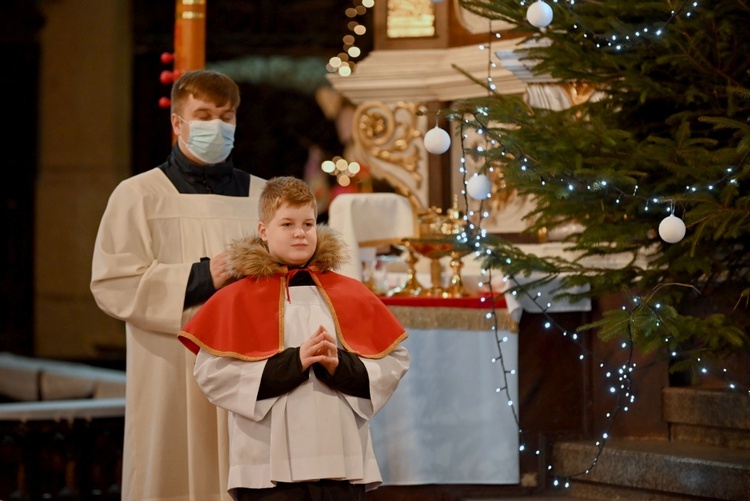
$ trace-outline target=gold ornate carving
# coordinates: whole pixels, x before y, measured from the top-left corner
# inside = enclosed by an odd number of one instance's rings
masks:
[[[353,141],[357,149],[367,157],[373,158],[407,172],[408,176],[413,179],[415,188],[421,188],[423,177],[419,170],[420,150],[416,141],[423,135],[417,126],[417,113],[420,107],[414,103],[397,103],[393,109],[381,102],[367,102],[358,106],[353,117]],[[384,178],[395,190],[409,199],[416,209],[422,206],[410,187],[396,176],[368,162],[375,176]]]

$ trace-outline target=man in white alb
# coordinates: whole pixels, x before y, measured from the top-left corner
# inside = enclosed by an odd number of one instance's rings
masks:
[[[100,308],[107,314],[125,322],[127,346],[126,363],[127,382],[122,500],[212,501],[229,499],[226,488],[228,462],[226,412],[209,403],[198,387],[192,374],[195,357],[176,340],[181,328],[211,295],[231,281],[225,265],[227,243],[256,231],[258,196],[266,182],[234,167],[230,156],[233,146],[237,109],[240,99],[238,85],[225,75],[211,70],[197,70],[183,74],[173,85],[171,123],[177,140],[167,161],[158,167],[122,181],[112,193],[100,224],[93,255],[91,290]]]

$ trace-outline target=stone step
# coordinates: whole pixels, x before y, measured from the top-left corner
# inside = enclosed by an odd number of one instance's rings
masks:
[[[599,457],[597,466],[590,469],[589,473],[576,476],[571,482],[570,495],[591,499],[655,501],[681,499],[709,499],[737,501],[750,499],[750,450],[725,448],[693,443],[656,440],[609,440]],[[590,466],[597,453],[597,447],[591,442],[559,442],[553,448],[553,471],[558,475],[571,475],[581,472]]]
[[[750,396],[742,392],[733,392],[725,390],[707,389],[691,387],[669,387],[662,390],[663,405],[663,420],[670,425],[670,440],[705,444],[731,448],[750,449]]]

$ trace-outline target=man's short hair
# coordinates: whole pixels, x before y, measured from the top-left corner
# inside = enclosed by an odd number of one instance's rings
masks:
[[[314,209],[317,217],[317,203],[313,192],[305,182],[297,178],[290,176],[282,176],[273,178],[267,181],[259,199],[259,219],[265,223],[269,223],[282,205],[287,204],[292,207],[310,206]]]
[[[180,76],[173,84],[171,94],[171,112],[178,112],[190,94],[195,98],[210,102],[219,107],[229,104],[234,110],[240,105],[240,92],[237,84],[225,74],[212,70],[201,69],[187,72]]]

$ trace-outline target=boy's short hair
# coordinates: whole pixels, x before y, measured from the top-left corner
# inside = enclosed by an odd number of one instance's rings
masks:
[[[171,92],[171,111],[175,113],[179,111],[182,105],[191,94],[194,98],[210,102],[220,107],[229,104],[235,111],[240,103],[240,92],[237,84],[225,74],[212,70],[201,69],[187,72],[182,75],[174,82]]]
[[[282,205],[287,204],[294,208],[308,205],[313,208],[317,218],[317,202],[312,191],[305,182],[297,178],[290,176],[282,176],[273,178],[267,181],[259,199],[259,217],[260,221],[267,223],[271,221],[277,211]]]

